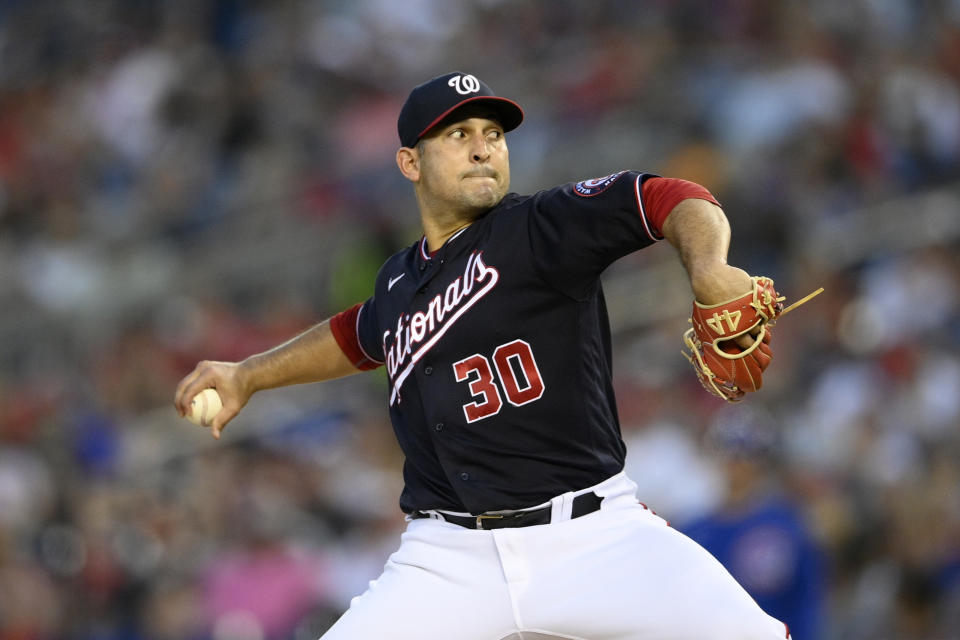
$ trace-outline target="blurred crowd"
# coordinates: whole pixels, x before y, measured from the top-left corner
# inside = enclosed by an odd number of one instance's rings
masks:
[[[795,639],[956,639],[960,614],[960,1],[906,0],[650,0],[313,0],[1,0],[0,22],[0,640],[268,640],[317,638],[379,572],[405,524],[397,507],[402,459],[387,421],[381,373],[260,394],[219,441],[175,416],[173,387],[198,359],[237,359],[271,346],[371,293],[373,276],[384,257],[418,238],[413,193],[395,168],[396,114],[410,87],[453,68],[473,73],[526,108],[526,123],[510,136],[514,189],[524,193],[629,167],[698,181],[716,193],[733,225],[732,263],[773,278],[791,301],[822,285],[827,292],[789,314],[774,328],[776,356],[762,392],[731,408],[703,393],[678,351],[691,296],[673,251],[662,245],[621,260],[607,275],[621,416],[639,498],[710,548],[772,613],[795,623]]]

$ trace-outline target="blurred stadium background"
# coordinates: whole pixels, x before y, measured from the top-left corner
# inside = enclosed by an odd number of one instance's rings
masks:
[[[823,285],[827,291],[777,326],[776,356],[762,393],[731,409],[703,393],[678,351],[691,296],[673,251],[664,244],[624,259],[606,274],[624,433],[641,499],[678,526],[734,541],[728,566],[759,599],[781,597],[797,639],[960,638],[960,3],[956,0],[655,0],[318,0],[311,2],[239,0],[2,0],[0,15],[0,639],[309,639],[318,637],[382,566],[404,524],[397,507],[401,462],[384,409],[384,379],[377,374],[258,395],[219,443],[176,416],[171,403],[175,383],[199,359],[237,359],[267,347],[371,294],[372,277],[384,257],[419,237],[412,191],[394,167],[396,113],[411,86],[453,68],[473,73],[526,107],[527,122],[510,136],[514,190],[524,192],[631,167],[699,181],[717,194],[734,226],[731,263],[774,278],[791,300]],[[751,529],[750,519],[773,503],[782,515]]]

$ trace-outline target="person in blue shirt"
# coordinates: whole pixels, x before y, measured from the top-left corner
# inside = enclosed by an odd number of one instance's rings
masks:
[[[766,612],[788,624],[793,640],[815,640],[823,636],[822,619],[827,586],[825,558],[804,519],[801,507],[782,490],[772,472],[776,446],[771,428],[757,411],[738,406],[711,426],[708,437],[722,463],[727,483],[727,496],[717,510],[681,527],[684,533],[705,548],[719,560]]]

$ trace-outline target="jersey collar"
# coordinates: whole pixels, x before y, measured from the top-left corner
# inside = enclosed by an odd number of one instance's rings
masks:
[[[420,243],[420,257],[425,261],[429,261],[435,255],[454,240],[466,231],[472,225],[467,225],[456,232],[448,238],[442,246],[433,252],[429,252],[426,237],[422,236]]]

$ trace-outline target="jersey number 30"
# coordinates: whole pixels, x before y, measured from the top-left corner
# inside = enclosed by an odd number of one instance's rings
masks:
[[[527,342],[519,339],[499,346],[495,349],[492,356],[493,366],[488,358],[481,354],[476,354],[454,363],[453,368],[457,382],[469,381],[469,391],[475,400],[462,406],[468,424],[498,414],[503,404],[500,392],[494,377],[494,368],[508,402],[518,407],[537,400],[543,395],[545,387],[530,346]]]

